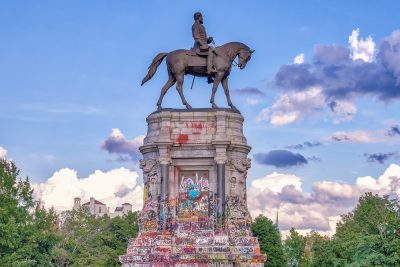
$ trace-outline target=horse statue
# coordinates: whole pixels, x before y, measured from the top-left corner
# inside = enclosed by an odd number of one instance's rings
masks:
[[[218,108],[214,100],[216,91],[221,81],[227,100],[228,104],[232,109],[237,110],[230,98],[228,84],[228,79],[234,59],[238,56],[239,60],[237,65],[240,69],[244,69],[247,63],[251,59],[251,55],[254,51],[244,44],[239,42],[231,42],[214,48],[215,55],[212,62],[215,69],[215,71],[209,75],[207,71],[206,57],[200,56],[191,50],[187,50],[181,49],[173,51],[169,53],[159,53],[153,60],[150,66],[147,74],[143,79],[141,85],[142,85],[152,78],[161,63],[166,56],[167,69],[169,78],[162,89],[157,104],[158,111],[162,110],[161,104],[164,96],[171,86],[172,87],[177,82],[176,88],[181,98],[183,105],[185,105],[187,109],[192,109],[191,105],[187,102],[183,93],[183,83],[185,74],[190,74],[199,77],[208,77],[211,75],[214,79],[210,101],[214,109]]]

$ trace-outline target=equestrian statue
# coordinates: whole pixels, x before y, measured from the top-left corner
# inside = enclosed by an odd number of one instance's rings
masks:
[[[166,53],[159,53],[153,60],[150,66],[147,74],[143,79],[141,85],[151,79],[164,58],[166,59],[168,75],[169,79],[163,87],[160,94],[157,104],[158,111],[162,110],[161,104],[164,96],[171,86],[177,83],[176,88],[181,98],[183,104],[187,109],[191,109],[191,105],[187,102],[183,93],[183,83],[185,74],[190,74],[196,77],[204,77],[208,78],[209,83],[213,83],[212,92],[210,102],[214,109],[218,108],[214,101],[216,90],[221,82],[227,99],[228,104],[232,109],[237,110],[230,98],[228,84],[228,77],[230,73],[232,65],[237,56],[239,60],[237,65],[240,69],[244,69],[251,56],[254,51],[244,44],[239,42],[230,42],[218,47],[209,46],[213,41],[213,37],[207,37],[206,31],[203,25],[203,15],[199,12],[195,12],[194,17],[195,22],[192,27],[192,34],[195,41],[193,48],[189,50],[181,49]]]

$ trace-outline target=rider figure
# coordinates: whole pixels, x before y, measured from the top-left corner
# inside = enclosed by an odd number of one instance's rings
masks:
[[[207,37],[206,31],[204,26],[203,25],[203,17],[201,13],[197,11],[194,15],[194,19],[195,21],[192,27],[192,34],[195,41],[194,46],[195,51],[198,47],[200,50],[200,52],[208,52],[207,57],[207,74],[210,74],[215,71],[212,66],[214,49],[213,47],[208,45],[209,44],[213,42],[213,37]]]

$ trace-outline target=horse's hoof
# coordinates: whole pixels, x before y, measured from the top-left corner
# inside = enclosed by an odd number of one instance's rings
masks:
[[[187,104],[186,105],[187,110],[188,109],[192,109],[191,105]]]
[[[218,106],[214,103],[212,103],[212,108],[214,109],[218,109]]]
[[[162,111],[162,109],[161,105],[157,105],[157,111]]]
[[[239,110],[232,104],[230,106],[232,110],[237,111]]]

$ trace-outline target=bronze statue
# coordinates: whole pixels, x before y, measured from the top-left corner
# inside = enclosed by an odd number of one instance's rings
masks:
[[[201,13],[197,11],[194,15],[194,19],[195,21],[192,27],[192,34],[195,41],[193,49],[195,49],[196,53],[200,55],[205,55],[201,52],[206,52],[207,58],[207,74],[211,74],[211,72],[215,72],[215,70],[212,65],[214,51],[213,47],[208,45],[209,44],[213,42],[213,37],[207,37],[206,31],[204,26],[203,25],[203,17]]]
[[[157,70],[162,61],[166,57],[167,68],[169,79],[163,87],[160,94],[157,104],[158,110],[162,109],[161,104],[165,93],[177,82],[177,90],[181,98],[183,104],[187,109],[191,109],[184,96],[183,91],[184,74],[190,74],[199,77],[209,77],[214,79],[210,101],[212,108],[218,108],[214,101],[216,91],[221,81],[227,100],[228,104],[232,109],[237,109],[232,103],[229,94],[228,79],[234,59],[238,56],[239,60],[237,65],[240,69],[244,69],[247,63],[251,59],[251,55],[254,51],[244,44],[239,42],[231,42],[212,49],[207,45],[213,41],[212,37],[207,38],[204,27],[202,25],[202,14],[198,12],[194,14],[195,22],[192,28],[195,41],[195,45],[194,49],[190,50],[179,49],[168,53],[159,53],[153,60],[150,66],[147,74],[143,79],[141,85],[151,79]],[[201,54],[203,49],[208,49],[206,55]],[[200,51],[200,56],[196,50],[196,46]],[[209,64],[207,64],[207,57],[204,56],[208,56]]]

